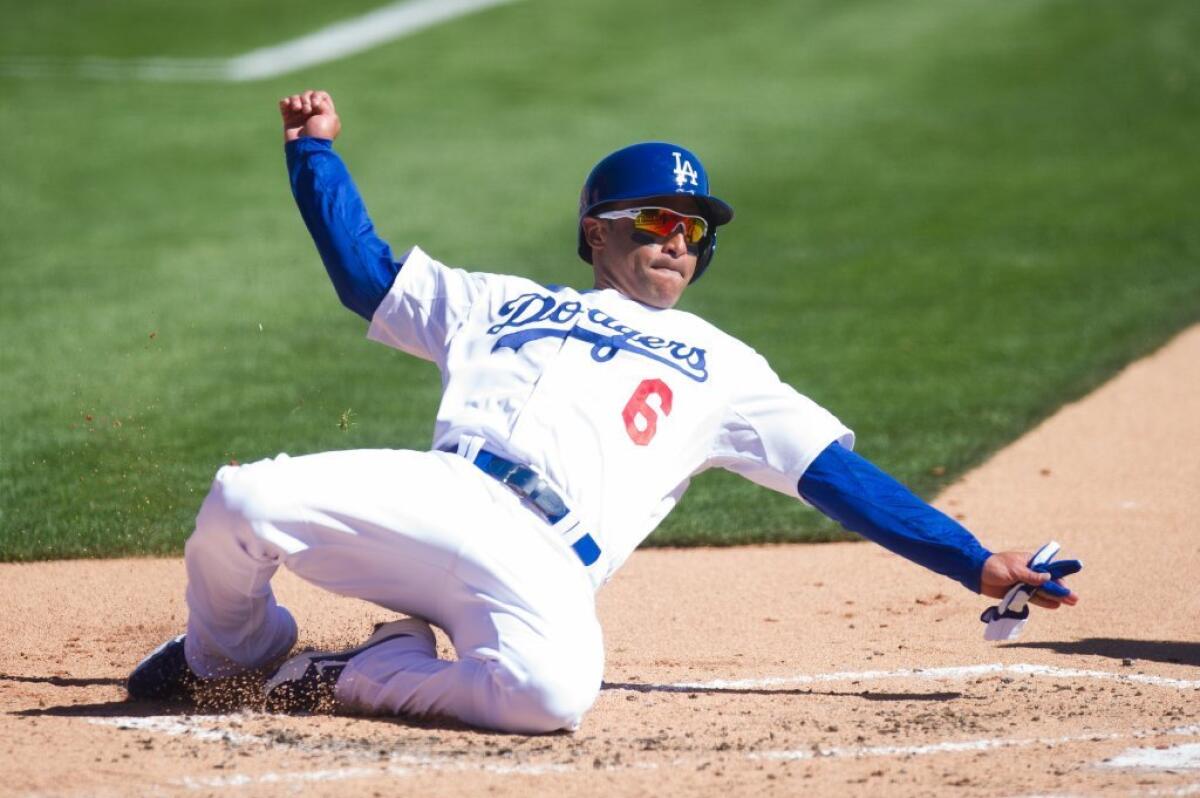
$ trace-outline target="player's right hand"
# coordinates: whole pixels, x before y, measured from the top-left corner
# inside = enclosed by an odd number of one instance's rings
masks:
[[[310,137],[334,140],[340,134],[341,124],[331,97],[327,92],[316,90],[307,90],[301,93],[288,96],[279,101],[279,107],[283,123],[285,141],[292,141],[302,137]]]
[[[1042,585],[1051,579],[1051,574],[1033,571],[1027,564],[1032,553],[1027,551],[1007,551],[993,554],[985,561],[981,574],[981,594],[995,598],[1003,598],[1009,589],[1016,584]],[[1039,591],[1028,601],[1038,606],[1049,609],[1055,609],[1064,604],[1072,606],[1078,603],[1079,597],[1072,591],[1061,597],[1052,596],[1043,591]]]

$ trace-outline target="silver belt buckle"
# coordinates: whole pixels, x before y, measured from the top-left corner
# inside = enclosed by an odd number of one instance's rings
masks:
[[[524,497],[527,498],[540,487],[541,480],[533,469],[525,465],[514,463],[499,480]]]

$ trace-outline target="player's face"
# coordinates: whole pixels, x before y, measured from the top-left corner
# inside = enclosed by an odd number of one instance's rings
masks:
[[[653,307],[670,308],[676,304],[695,273],[698,250],[687,245],[681,225],[669,236],[661,237],[636,229],[632,219],[590,219],[585,219],[585,234],[592,249],[596,289],[613,288],[631,298]],[[623,202],[614,206],[612,210],[649,205],[668,208],[684,214],[699,215],[698,207],[689,196],[664,200]]]

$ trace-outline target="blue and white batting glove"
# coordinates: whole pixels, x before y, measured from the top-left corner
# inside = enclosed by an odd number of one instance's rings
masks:
[[[1040,590],[1056,598],[1066,597],[1070,592],[1059,580],[1082,569],[1082,563],[1078,560],[1052,560],[1061,548],[1057,542],[1051,541],[1040,548],[1027,563],[1033,571],[1051,574],[1051,579],[1040,585],[1021,583],[1013,586],[997,606],[989,607],[980,617],[987,625],[983,639],[991,641],[1013,640],[1019,636],[1029,617],[1028,601]]]

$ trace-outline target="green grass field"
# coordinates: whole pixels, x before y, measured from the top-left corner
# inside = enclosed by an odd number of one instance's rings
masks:
[[[762,351],[785,379],[835,412],[859,433],[859,450],[927,495],[1200,316],[1200,49],[1200,5],[1191,0],[975,0],[719,2],[583,3],[525,0],[452,22],[351,58],[284,78],[244,84],[123,82],[0,76],[0,103],[8,128],[0,187],[0,447],[0,560],[179,552],[214,471],[223,462],[352,447],[428,447],[439,390],[435,368],[364,340],[365,324],[339,306],[287,192],[275,105],[278,96],[312,86],[332,91],[346,126],[340,145],[381,231],[399,251],[416,241],[445,262],[583,286],[591,273],[574,255],[575,205],[581,180],[598,156],[637,139],[676,138],[700,153],[739,218],[723,232],[715,265],[682,303]],[[280,41],[372,7],[372,0],[293,0],[284,19],[271,2],[6,2],[0,57],[224,56]],[[827,539],[837,530],[801,505],[724,474],[706,474],[650,542],[675,544]]]

